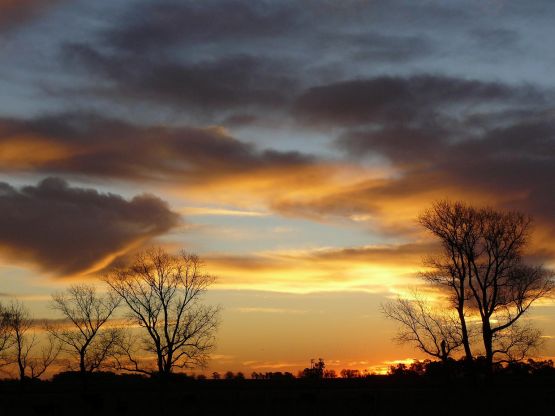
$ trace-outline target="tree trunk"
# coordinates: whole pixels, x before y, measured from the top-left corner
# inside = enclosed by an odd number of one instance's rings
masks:
[[[491,329],[491,327],[488,321],[484,321],[483,324],[483,338],[485,353],[486,367],[486,371],[489,376],[493,371],[493,347],[492,343],[493,339],[493,335]]]
[[[162,353],[160,349],[158,349],[157,354],[157,362],[158,372],[160,376],[162,376],[164,372],[164,365]]]
[[[461,329],[462,341],[465,353],[465,360],[470,363],[473,359],[472,353],[470,347],[468,332],[463,308],[458,308],[457,310],[461,325]]]
[[[24,381],[25,379],[25,368],[21,359],[21,357],[18,357],[18,365],[20,377],[20,381]]]
[[[85,351],[80,351],[80,362],[79,367],[81,375],[86,373],[85,358]]]

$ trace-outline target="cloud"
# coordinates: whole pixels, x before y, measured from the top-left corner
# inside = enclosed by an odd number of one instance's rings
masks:
[[[555,197],[552,191],[552,179],[555,174],[555,124],[553,120],[554,97],[552,91],[529,85],[514,85],[432,75],[404,77],[379,77],[366,80],[352,80],[309,89],[296,103],[300,119],[307,126],[324,125],[335,127],[339,133],[334,145],[355,161],[383,159],[391,165],[393,173],[380,179],[362,180],[348,188],[339,189],[310,200],[283,199],[275,202],[274,209],[291,215],[320,216],[368,216],[376,226],[393,233],[409,235],[417,231],[413,218],[434,200],[443,198],[460,199],[473,203],[521,210],[534,216],[538,222],[537,233],[540,246],[536,250],[546,252],[555,247],[553,210],[555,206]]]
[[[324,247],[315,249],[261,252],[250,255],[220,255],[214,254],[205,256],[207,267],[219,277],[218,284],[221,288],[239,288],[253,290],[264,290],[293,293],[302,293],[340,291],[364,291],[374,293],[401,293],[405,288],[420,283],[413,277],[421,269],[423,258],[438,249],[433,242],[414,243],[368,246],[345,248]]]
[[[433,49],[431,40],[419,34],[408,35],[379,29],[369,30],[367,25],[360,21],[353,22],[350,15],[332,5],[319,2],[255,2],[242,0],[190,1],[163,0],[155,2],[139,2],[120,11],[115,19],[108,18],[104,26],[87,39],[63,43],[61,47],[64,70],[72,69],[77,76],[84,75],[83,84],[72,91],[62,88],[61,95],[85,95],[109,100],[111,105],[115,103],[137,106],[144,104],[161,106],[165,110],[236,122],[253,121],[243,117],[244,113],[287,111],[296,96],[304,86],[313,84],[327,73],[332,73],[335,59],[355,63],[365,62],[398,64],[429,55]],[[360,12],[364,17],[373,15],[373,7],[363,6]],[[332,59],[315,60],[308,57],[314,54]],[[238,119],[233,111],[240,111]]]
[[[0,0],[0,32],[6,31],[15,28],[37,16],[51,7],[60,2],[60,0]]]
[[[167,232],[179,223],[179,216],[171,211],[165,202],[151,195],[141,195],[128,200],[114,194],[104,194],[92,189],[72,187],[59,178],[48,178],[33,186],[25,186],[18,189],[6,183],[0,183],[0,252],[12,261],[32,262],[45,272],[63,276],[96,271],[106,266],[119,255],[136,246]]]
[[[244,40],[250,41],[254,38],[279,36],[286,30],[291,30],[295,21],[299,19],[298,9],[288,2],[273,2],[256,3],[236,0],[216,1],[210,0],[201,2],[191,1],[178,1],[162,0],[155,3],[145,2],[126,14],[125,24],[116,26],[106,31],[103,36],[105,42],[123,51],[134,51],[142,54],[145,50],[158,49],[162,46],[180,44],[217,43]]]
[[[232,209],[221,208],[215,207],[185,207],[179,211],[188,216],[214,216],[247,217],[264,217],[270,215],[268,212],[253,211]]]
[[[496,50],[514,51],[518,45],[520,38],[519,34],[516,30],[500,27],[494,28],[488,27],[490,28],[478,28],[470,31],[470,37],[475,43],[477,47],[482,48],[486,47],[489,51]]]
[[[189,110],[196,109],[209,114],[223,110],[255,108],[259,106],[272,108],[286,103],[295,87],[294,81],[276,71],[283,63],[242,53],[201,59],[193,62],[180,60],[172,56],[127,55],[120,52],[114,54],[103,52],[88,44],[65,44],[63,56],[66,62],[76,64],[79,69],[85,69],[102,80],[108,81],[110,85],[93,86],[85,88],[85,92],[114,100],[126,100],[134,103],[149,102],[176,109]]]
[[[197,184],[221,180],[230,181],[243,175],[278,176],[292,170],[312,169],[313,157],[295,151],[285,152],[268,149],[260,150],[254,146],[231,137],[225,130],[215,127],[204,128],[188,127],[142,126],[91,114],[68,113],[27,120],[11,119],[0,120],[0,161],[4,172],[30,171],[44,173],[93,175],[93,176],[134,180],[156,180]]]
[[[408,77],[380,76],[375,78],[344,81],[310,88],[297,99],[295,113],[300,120],[312,124],[337,125],[346,126],[375,124],[404,125],[428,119],[431,124],[439,114],[455,110],[466,109],[470,106],[483,107],[484,103],[503,105],[518,103],[529,103],[541,99],[542,95],[531,87],[512,87],[498,82],[488,82],[436,75],[417,75]]]
[[[115,179],[147,186],[163,186],[165,191],[179,196],[184,195],[198,206],[225,206],[227,210],[212,213],[236,214],[240,212],[258,212],[271,213],[267,208],[280,206],[280,201],[291,199],[297,202],[327,195],[349,184],[374,173],[336,161],[323,159],[297,151],[284,151],[258,147],[235,138],[221,127],[145,126],[92,114],[78,113],[66,113],[29,119],[0,119],[0,171],[7,174],[28,173],[71,176],[80,178]],[[277,211],[288,215],[285,209]]]
[[[337,51],[345,50],[350,52],[350,58],[356,62],[367,61],[374,63],[404,63],[411,60],[425,57],[433,53],[434,49],[431,41],[424,36],[391,34],[386,34],[377,32],[363,31],[349,32],[336,31],[322,35],[322,41],[331,50]]]
[[[99,81],[77,90],[79,94],[85,93],[120,102],[157,104],[168,109],[194,113],[197,118],[205,114],[221,116],[223,111],[233,118],[232,110],[257,110],[284,106],[294,95],[296,83],[289,73],[289,60],[282,57],[274,59],[274,54],[264,53],[253,44],[255,39],[271,40],[285,33],[288,37],[295,26],[299,26],[298,9],[291,4],[269,3],[260,4],[244,1],[178,1],[164,0],[156,2],[140,2],[131,8],[124,8],[119,20],[113,21],[88,42],[67,42],[62,45],[62,59],[79,72],[94,76]]]

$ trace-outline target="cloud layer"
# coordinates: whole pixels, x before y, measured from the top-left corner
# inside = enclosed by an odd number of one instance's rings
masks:
[[[554,80],[540,65],[549,67],[550,57],[534,39],[547,38],[552,26],[542,19],[547,2],[530,5],[503,4],[498,7],[438,2],[422,2],[308,1],[255,2],[240,0],[132,2],[63,3],[36,28],[30,22],[14,40],[10,50],[22,50],[12,78],[21,81],[19,67],[27,67],[25,86],[50,105],[49,112],[11,110],[25,101],[17,93],[7,107],[14,115],[0,114],[0,171],[6,175],[29,174],[112,181],[131,187],[159,186],[162,191],[217,210],[263,211],[286,218],[304,218],[320,223],[363,228],[372,236],[404,243],[423,238],[413,218],[434,200],[446,197],[525,211],[537,218],[542,254],[555,247],[552,184],[555,163]],[[50,67],[39,70],[19,46],[40,35],[50,39],[41,51]],[[32,1],[2,3],[28,17],[42,2]],[[73,23],[66,16],[96,16],[97,25],[80,18]],[[534,19],[538,26],[529,30],[528,19]],[[56,34],[40,32],[56,26]]]

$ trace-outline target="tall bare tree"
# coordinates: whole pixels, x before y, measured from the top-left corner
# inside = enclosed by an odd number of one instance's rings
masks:
[[[472,361],[473,358],[466,313],[466,302],[470,296],[468,287],[471,273],[466,256],[466,247],[474,243],[478,237],[478,230],[475,210],[460,202],[451,203],[446,201],[441,201],[434,204],[432,208],[428,210],[419,217],[419,223],[440,240],[441,244],[441,252],[437,255],[428,257],[424,263],[430,270],[421,274],[423,278],[433,284],[447,289],[453,306],[457,313],[460,325],[461,340],[467,361]]]
[[[47,337],[43,342],[39,342],[36,330],[36,323],[32,318],[27,308],[20,301],[14,301],[7,307],[5,312],[11,336],[13,340],[11,348],[12,352],[10,361],[16,364],[20,380],[23,381],[27,379],[37,379],[41,377],[54,362],[60,353],[61,345],[51,336]],[[40,353],[36,350],[39,344],[41,344]]]
[[[154,354],[156,361],[156,372],[162,376],[167,376],[177,368],[188,368],[204,365],[209,353],[213,349],[218,321],[218,308],[201,304],[202,296],[206,290],[214,281],[214,277],[204,273],[201,262],[197,256],[184,253],[176,256],[159,248],[148,250],[138,255],[133,264],[129,267],[112,271],[105,279],[112,289],[123,299],[129,310],[129,317],[144,330],[141,340],[141,349],[145,352]],[[143,367],[132,350],[132,343],[125,343],[121,351],[128,359],[119,363],[122,370],[153,373]]]
[[[71,286],[64,292],[53,294],[51,307],[63,316],[65,322],[55,325],[51,324],[47,326],[48,331],[63,344],[65,351],[78,357],[79,365],[79,371],[84,374],[94,371],[100,368],[111,355],[118,344],[121,336],[118,328],[106,328],[106,324],[113,314],[119,303],[119,298],[111,293],[104,295],[99,295],[93,285],[80,284]]]
[[[415,292],[412,299],[400,298],[396,300],[387,302],[382,305],[382,312],[389,318],[398,322],[400,326],[397,338],[398,343],[410,343],[426,354],[446,362],[452,353],[463,345],[460,326],[457,317],[448,312],[434,309]]]
[[[491,366],[495,354],[500,353],[509,358],[513,355],[512,350],[526,347],[524,352],[518,354],[525,354],[528,348],[534,346],[532,334],[540,335],[538,331],[530,331],[516,330],[515,324],[527,312],[534,302],[550,293],[553,288],[552,273],[539,266],[530,266],[522,263],[522,252],[528,240],[531,221],[529,217],[517,212],[500,212],[489,209],[481,209],[478,213],[479,238],[473,244],[467,246],[466,256],[472,273],[469,283],[473,304],[478,310],[482,324],[482,335],[487,363]],[[512,348],[508,349],[509,344]]]
[[[500,211],[489,208],[475,208],[460,202],[453,203],[444,201],[436,204],[420,218],[420,222],[442,241],[443,253],[442,259],[429,262],[435,269],[427,275],[428,280],[450,288],[454,295],[455,303],[462,325],[465,325],[465,314],[469,311],[479,314],[481,322],[481,332],[487,366],[491,370],[495,354],[502,355],[506,361],[521,356],[538,343],[539,332],[527,326],[516,324],[536,301],[548,295],[553,289],[553,274],[540,266],[531,266],[523,263],[522,255],[531,231],[531,218],[521,213],[510,211]]]

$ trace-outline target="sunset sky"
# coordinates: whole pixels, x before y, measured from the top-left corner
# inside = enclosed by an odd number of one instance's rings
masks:
[[[528,254],[530,260],[555,268],[555,55],[553,51],[555,4],[550,1],[469,0],[465,1],[289,0],[0,0],[0,297],[18,297],[29,305],[36,317],[51,317],[50,294],[76,281],[94,281],[112,266],[125,264],[138,249],[154,245],[197,253],[205,260],[206,270],[219,278],[205,300],[223,306],[217,349],[207,371],[296,371],[308,365],[311,358],[323,357],[331,368],[377,369],[397,360],[423,356],[410,347],[394,344],[395,326],[380,314],[380,304],[422,284],[417,277],[423,258],[437,249],[436,242],[417,225],[416,216],[440,198],[523,211],[534,217],[534,235]],[[529,315],[544,332],[543,357],[555,357],[555,302],[544,302]]]

